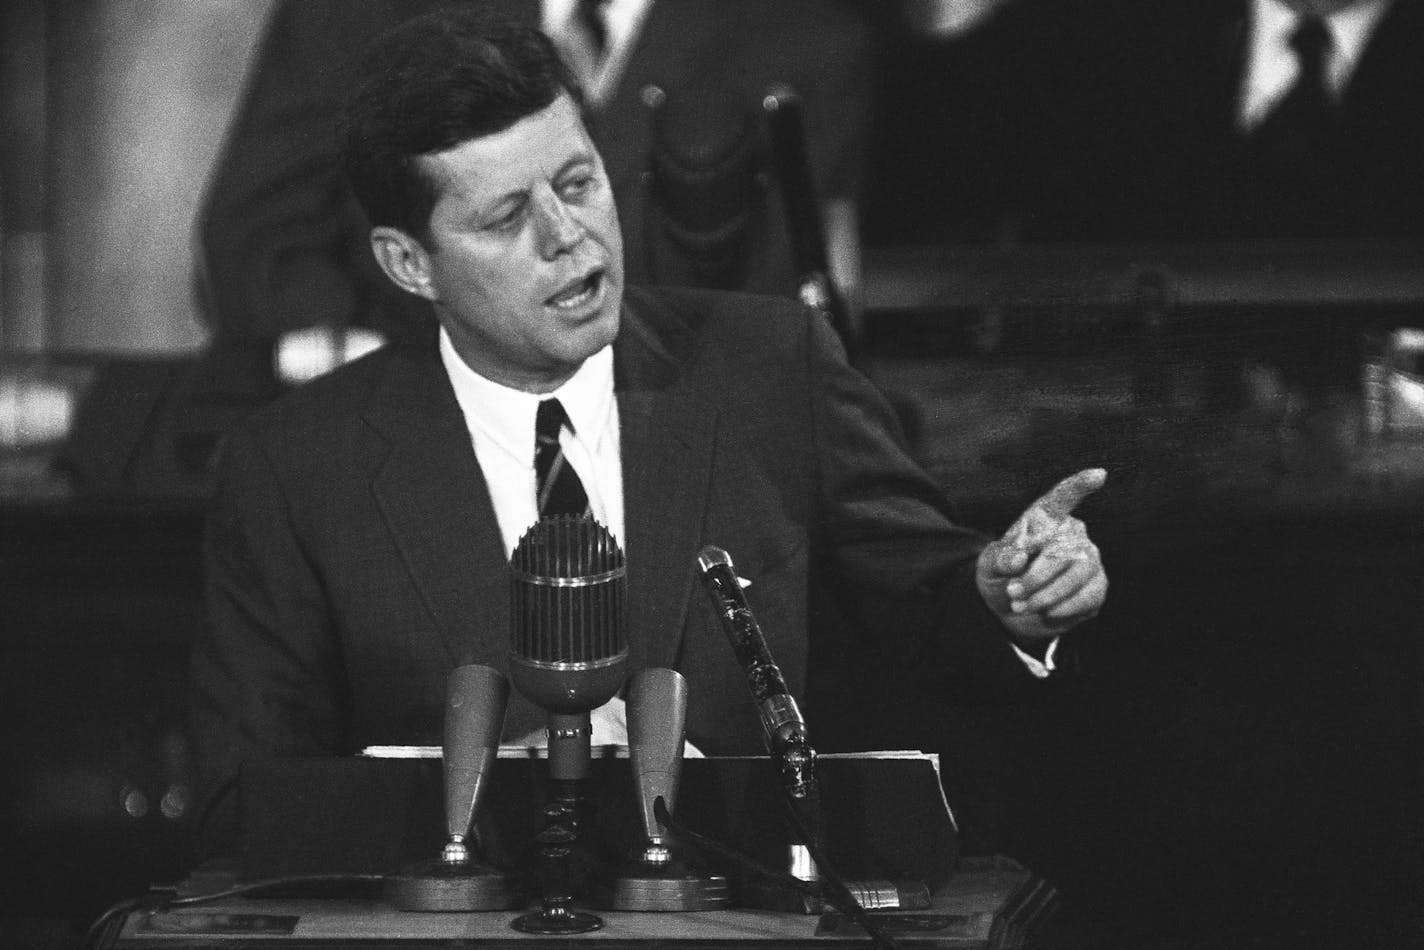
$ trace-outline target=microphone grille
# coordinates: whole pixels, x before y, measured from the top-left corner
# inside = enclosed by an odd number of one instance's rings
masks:
[[[611,531],[587,516],[561,515],[544,518],[530,527],[516,546],[511,559],[511,649],[516,655],[539,663],[578,664],[605,660],[626,652],[625,624],[626,608],[626,566],[623,553]]]

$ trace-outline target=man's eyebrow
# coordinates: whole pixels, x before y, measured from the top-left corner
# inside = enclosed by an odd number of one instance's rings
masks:
[[[530,187],[518,187],[492,197],[488,200],[480,202],[473,213],[478,220],[498,212],[511,202],[518,204],[529,201]],[[572,156],[552,174],[551,179],[557,181],[579,166],[584,165],[595,166],[595,158],[591,152],[581,152]]]
[[[583,152],[572,156],[557,170],[553,176],[555,180],[561,178],[574,168],[581,165],[594,165],[594,158],[592,153]]]

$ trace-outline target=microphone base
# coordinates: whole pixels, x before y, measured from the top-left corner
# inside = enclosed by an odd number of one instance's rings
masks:
[[[510,927],[525,933],[541,935],[564,935],[590,932],[602,928],[604,922],[600,917],[594,914],[579,911],[573,911],[561,906],[547,907],[541,911],[523,915],[511,921]]]
[[[847,881],[846,887],[865,911],[926,910],[932,907],[931,896],[927,885],[920,882],[875,880],[871,881]],[[749,908],[805,915],[817,915],[836,911],[835,907],[827,902],[784,885],[759,881],[744,884],[738,888],[737,898],[741,905]]]
[[[399,910],[421,912],[466,912],[516,909],[528,903],[516,877],[478,864],[454,865],[438,860],[423,863],[386,879],[385,898]]]
[[[719,875],[699,874],[676,862],[669,867],[661,868],[642,863],[626,869],[616,877],[608,889],[600,888],[591,901],[596,906],[613,910],[643,912],[685,912],[717,910],[731,906],[732,898],[728,879]]]

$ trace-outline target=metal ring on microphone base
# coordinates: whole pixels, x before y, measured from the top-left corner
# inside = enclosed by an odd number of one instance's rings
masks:
[[[526,899],[517,878],[481,865],[456,865],[436,860],[418,865],[409,871],[386,878],[385,898],[399,910],[419,912],[469,912],[514,909],[525,905]]]
[[[928,887],[923,883],[911,881],[846,881],[846,888],[865,911],[886,911],[927,910],[933,907]],[[747,882],[738,887],[737,896],[740,905],[749,908],[804,915],[817,915],[834,912],[838,909],[826,901],[773,882]]]
[[[592,904],[614,910],[642,912],[688,912],[718,910],[731,906],[731,893],[727,878],[717,875],[697,875],[685,869],[669,868],[664,870],[640,866],[615,878],[609,893],[597,895]]]
[[[576,911],[560,906],[553,906],[518,917],[511,922],[511,927],[525,933],[543,935],[562,935],[584,933],[602,928],[603,920],[598,915]]]

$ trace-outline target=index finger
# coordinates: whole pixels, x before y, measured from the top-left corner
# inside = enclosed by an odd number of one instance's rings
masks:
[[[1102,468],[1090,468],[1078,472],[1062,480],[1030,506],[1037,508],[1055,522],[1060,522],[1066,519],[1083,499],[1103,486],[1107,476],[1106,470]]]

